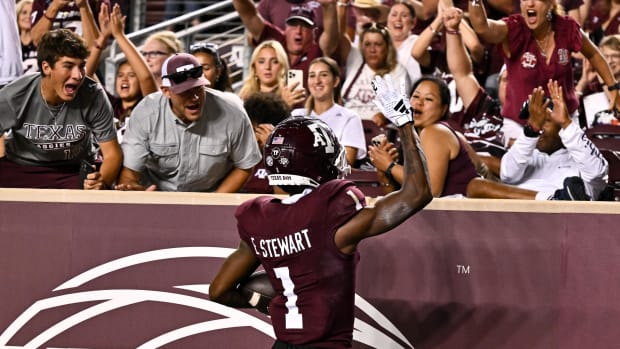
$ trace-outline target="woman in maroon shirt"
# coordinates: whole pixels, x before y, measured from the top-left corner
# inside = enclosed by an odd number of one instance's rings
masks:
[[[502,110],[503,116],[524,125],[526,121],[519,119],[519,112],[523,103],[534,88],[541,86],[546,89],[546,85],[549,80],[556,80],[561,84],[569,113],[573,114],[577,110],[579,102],[575,93],[571,56],[573,52],[581,52],[589,61],[612,93],[611,106],[620,109],[620,101],[617,97],[619,87],[607,63],[599,51],[573,19],[562,14],[557,4],[550,0],[524,0],[520,2],[521,14],[514,14],[499,21],[487,19],[484,9],[479,0],[473,0],[469,5],[470,18],[475,31],[487,42],[501,45],[508,76],[507,88],[509,92]]]

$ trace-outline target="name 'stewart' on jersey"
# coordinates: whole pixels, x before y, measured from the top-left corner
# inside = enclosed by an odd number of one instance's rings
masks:
[[[267,239],[256,239],[253,237],[250,238],[256,254],[266,258],[275,258],[295,254],[309,249],[312,247],[307,229],[303,229],[303,230],[277,238]]]

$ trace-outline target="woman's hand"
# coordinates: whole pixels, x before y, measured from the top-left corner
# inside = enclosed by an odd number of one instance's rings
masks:
[[[267,138],[274,128],[273,124],[266,123],[265,124],[261,124],[257,125],[254,129],[255,134],[260,150],[263,151]]]
[[[299,82],[290,85],[292,86],[287,86],[283,87],[281,95],[282,95],[282,98],[287,105],[292,108],[297,105],[304,102],[306,99],[306,92],[302,85],[301,87]]]
[[[391,163],[398,160],[399,154],[397,149],[394,144],[390,142],[384,137],[381,142],[377,147],[372,145],[368,147],[368,155],[371,162],[379,172],[384,172]]]

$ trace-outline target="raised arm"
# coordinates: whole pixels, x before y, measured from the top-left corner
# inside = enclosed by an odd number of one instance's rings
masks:
[[[446,28],[446,52],[448,67],[455,81],[458,94],[461,98],[466,108],[472,103],[478,93],[480,86],[473,73],[472,64],[469,56],[467,53],[461,36],[462,34],[459,30],[463,15],[462,10],[453,7],[445,10],[443,15]]]
[[[601,78],[607,87],[615,85],[617,82],[607,62],[602,55],[597,47],[592,43],[587,34],[582,31],[582,43],[581,52],[589,61],[591,65]],[[609,109],[615,109],[620,111],[620,99],[618,95],[618,89],[608,90],[608,97],[610,101]]]
[[[260,37],[262,33],[265,26],[264,19],[260,15],[257,10],[255,4],[250,0],[233,0],[233,5],[235,9],[238,13],[244,25],[251,35],[256,39]]]
[[[492,20],[487,18],[486,11],[481,1],[482,0],[473,0],[468,2],[469,17],[474,31],[480,36],[482,40],[488,43],[500,43],[507,39],[508,31],[507,25],[501,20]]]
[[[323,16],[324,30],[319,39],[319,45],[322,51],[325,56],[331,56],[335,51],[339,43],[338,21],[336,5],[336,0],[318,0],[322,8]]]
[[[108,4],[102,2],[98,16],[99,22],[101,29],[98,37],[90,48],[90,54],[86,61],[85,71],[87,76],[97,80],[96,71],[99,64],[101,55],[103,50],[107,46],[108,40],[111,35],[110,18],[108,8]]]
[[[435,36],[442,32],[443,26],[443,18],[440,14],[434,18],[433,22],[429,25],[422,31],[412,47],[411,52],[412,57],[416,59],[421,66],[425,67],[429,67],[431,64],[431,57],[430,53],[428,49],[432,42]]]
[[[419,139],[414,129],[412,111],[408,98],[404,92],[406,87],[401,84],[400,93],[396,90],[390,77],[386,75],[385,80],[377,76],[373,82],[373,88],[377,94],[377,104],[381,107],[383,114],[399,128],[404,158],[404,179],[400,190],[393,192],[377,201],[374,206],[365,208],[344,225],[340,227],[336,233],[335,240],[336,244],[343,253],[353,253],[358,242],[368,237],[378,235],[389,231],[426,206],[432,199],[424,154],[420,146]]]
[[[53,0],[47,7],[44,11],[44,13],[35,24],[31,27],[31,36],[34,44],[38,47],[40,40],[44,34],[52,29],[53,21],[56,17],[58,13],[61,9],[69,4],[71,0]]]
[[[82,24],[82,35],[88,46],[90,47],[99,36],[99,30],[96,24],[93,13],[88,0],[76,0],[76,4],[79,8],[80,16]]]
[[[115,4],[110,17],[111,32],[119,47],[125,55],[127,61],[134,71],[139,81],[142,97],[159,90],[157,83],[145,60],[136,47],[127,37],[124,33],[126,17],[122,15],[119,4]]]

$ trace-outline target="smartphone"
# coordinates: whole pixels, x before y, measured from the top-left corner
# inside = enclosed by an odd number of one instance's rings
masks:
[[[383,134],[379,134],[371,139],[372,144],[377,147],[381,145],[381,141],[387,137]]]
[[[82,160],[79,171],[80,188],[83,189],[84,185],[84,181],[89,173],[91,173],[95,172],[94,164],[91,163],[86,160]]]
[[[298,82],[299,82],[298,88],[303,88],[303,71],[298,69],[290,69],[287,74],[287,86],[289,86],[293,85]]]

